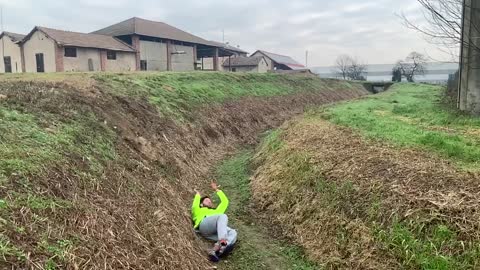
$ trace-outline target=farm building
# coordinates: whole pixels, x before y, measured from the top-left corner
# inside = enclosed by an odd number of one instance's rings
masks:
[[[20,42],[25,36],[20,34],[12,33],[8,32],[4,32],[0,34],[0,52],[2,56],[0,63],[0,73],[20,73],[23,71],[22,64],[22,56]]]
[[[240,56],[238,57],[230,58],[225,60],[223,64],[224,70],[235,72],[247,72],[264,73],[268,72],[270,68],[267,63],[266,59],[262,56],[256,56],[248,57]]]
[[[135,50],[131,47],[121,41],[109,36],[81,33],[50,29],[43,27],[36,27],[23,39],[22,43],[25,66],[25,72],[52,72],[75,71],[126,71],[135,70]]]
[[[213,70],[220,70],[219,57],[227,57],[235,54],[218,43],[212,42],[196,36],[162,22],[151,21],[135,17],[110,26],[94,32],[94,34],[107,35],[115,37],[129,44],[137,51],[136,60],[137,70],[144,70],[169,71],[191,71],[202,67],[197,67],[198,59],[209,58],[213,58]]]
[[[238,47],[232,46],[227,43],[223,43],[212,41],[210,41],[222,48],[224,50],[229,52],[228,56],[219,57],[217,61],[218,61],[218,65],[223,67],[223,71],[229,71],[229,67],[225,68],[223,65],[224,62],[230,58],[241,57],[246,57],[249,53],[243,50]],[[213,59],[212,57],[208,57],[206,58],[202,58],[198,61],[197,65],[203,70],[213,70],[214,65],[213,64]]]
[[[250,56],[264,56],[271,71],[272,70],[305,70],[306,68],[305,66],[299,63],[292,58],[288,56],[272,53],[260,50],[259,50],[254,53]]]

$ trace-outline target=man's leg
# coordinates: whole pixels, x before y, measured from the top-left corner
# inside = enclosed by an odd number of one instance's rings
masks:
[[[214,241],[218,241],[219,239],[217,235],[217,222],[219,215],[214,215],[216,216],[211,216],[203,219],[199,227],[199,231],[201,235],[207,239]]]
[[[202,220],[199,229],[201,235],[208,239],[215,241],[223,240],[223,239],[227,240],[228,244],[230,244],[228,230],[228,219],[227,215],[224,214],[220,215],[216,215],[208,217]],[[236,231],[235,235],[232,239],[236,240]]]
[[[217,225],[217,235],[219,240],[227,240],[228,243],[228,239],[228,219],[227,215],[223,214],[218,216]]]
[[[234,229],[229,228],[227,229],[228,233],[227,238],[228,245],[234,245],[236,243],[237,239],[237,231]]]

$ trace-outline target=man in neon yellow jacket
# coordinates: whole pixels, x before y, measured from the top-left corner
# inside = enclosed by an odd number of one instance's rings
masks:
[[[216,183],[212,182],[211,187],[215,190],[217,195],[220,199],[220,204],[215,208],[211,199],[207,196],[201,197],[200,193],[196,191],[192,206],[192,217],[194,225],[194,229],[198,231],[205,238],[216,242],[212,251],[221,256],[225,250],[233,247],[237,239],[237,231],[228,227],[228,218],[225,214],[229,204],[229,201],[225,194],[219,189]]]

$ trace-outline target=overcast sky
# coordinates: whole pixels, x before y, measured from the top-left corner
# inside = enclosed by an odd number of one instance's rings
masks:
[[[185,0],[179,1],[153,0],[0,0],[0,4],[4,9],[4,28],[8,31],[26,34],[36,25],[71,31],[90,32],[135,16],[147,19],[162,21],[206,39],[222,41],[222,28],[225,32],[225,40],[250,52],[259,49],[292,56],[301,63],[305,63],[305,50],[309,51],[309,66],[331,66],[339,54],[349,54],[357,57],[369,64],[381,64],[392,63],[413,51],[424,53],[441,60],[450,60],[447,56],[425,41],[419,34],[402,26],[400,19],[395,15],[403,12],[421,23],[422,17],[420,8],[415,0],[232,0]]]

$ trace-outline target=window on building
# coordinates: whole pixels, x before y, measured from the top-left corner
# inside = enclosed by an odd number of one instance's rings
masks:
[[[12,73],[11,57],[10,56],[6,56],[5,55],[4,60],[5,73]]]
[[[107,59],[110,60],[116,60],[117,56],[116,58],[116,52],[114,51],[107,51]]]
[[[147,61],[145,60],[141,60],[140,63],[140,67],[141,71],[146,71],[147,69]]]
[[[77,49],[75,48],[69,47],[65,47],[64,52],[65,50],[64,56],[67,57],[77,57]]]
[[[232,72],[236,72],[238,70],[236,68],[232,68]]]

